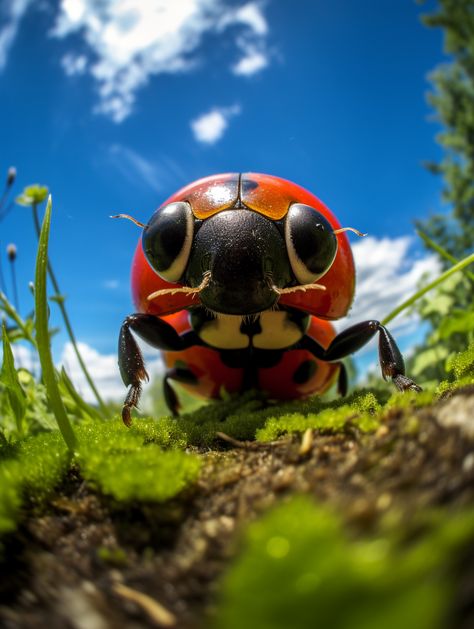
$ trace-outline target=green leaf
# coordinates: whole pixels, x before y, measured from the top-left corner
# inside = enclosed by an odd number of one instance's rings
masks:
[[[0,381],[5,385],[10,406],[14,415],[18,431],[21,432],[22,425],[22,421],[25,415],[26,409],[26,397],[22,387],[19,381],[17,372],[15,368],[13,355],[7,334],[5,324],[2,325],[3,347],[3,360],[2,369],[0,373]]]
[[[443,319],[438,329],[439,336],[441,339],[445,339],[456,333],[467,333],[474,330],[474,311],[467,312],[458,310],[450,312],[450,316]]]
[[[450,295],[442,294],[438,292],[438,294],[429,299],[422,307],[420,310],[421,315],[425,318],[430,314],[434,312],[440,315],[444,315],[448,314],[454,302],[454,297]]]
[[[441,346],[434,347],[418,353],[411,369],[411,375],[415,377],[422,373],[425,369],[443,361],[448,356],[449,352],[448,348],[440,345]]]
[[[36,343],[31,333],[32,329],[31,324],[31,319],[23,320],[14,307],[9,301],[5,294],[0,290],[0,310],[3,310],[7,316],[9,318],[13,321],[21,332],[20,338],[28,340],[34,347]],[[9,330],[10,337],[11,339],[11,334]]]
[[[52,359],[48,326],[49,311],[47,301],[47,281],[48,245],[52,203],[50,195],[48,200],[41,231],[37,255],[35,281],[35,311],[36,319],[35,323],[38,351],[48,398],[60,430],[69,450],[73,451],[76,446],[76,439],[59,391],[57,376]]]

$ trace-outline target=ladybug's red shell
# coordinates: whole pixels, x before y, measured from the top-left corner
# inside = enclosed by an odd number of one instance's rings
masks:
[[[289,181],[269,175],[253,173],[240,174],[230,173],[203,178],[183,188],[169,198],[164,204],[179,201],[188,201],[196,218],[203,220],[223,210],[246,207],[267,217],[271,220],[283,219],[292,203],[303,203],[322,213],[335,229],[340,228],[340,224],[332,213],[320,200],[307,190]],[[327,290],[298,291],[282,295],[279,301],[281,305],[292,307],[324,319],[338,319],[346,314],[352,302],[355,283],[354,263],[348,239],[344,233],[337,235],[338,249],[335,260],[328,272],[316,282],[324,286]],[[193,295],[179,293],[165,295],[148,302],[146,297],[157,290],[168,288],[180,288],[179,284],[168,283],[155,273],[145,258],[140,240],[137,247],[132,267],[132,288],[134,302],[139,312],[163,316],[199,304],[199,298]]]

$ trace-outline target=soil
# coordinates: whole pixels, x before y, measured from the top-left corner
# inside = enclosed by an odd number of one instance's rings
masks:
[[[5,542],[6,554],[0,586],[0,627],[10,628],[87,629],[166,627],[189,629],[207,625],[213,611],[219,579],[238,550],[239,532],[243,525],[286,496],[302,492],[313,495],[318,501],[334,505],[344,516],[348,527],[355,535],[373,532],[382,516],[390,511],[399,518],[401,527],[413,519],[413,514],[426,508],[442,506],[447,511],[474,503],[474,445],[472,426],[474,415],[474,387],[468,387],[430,408],[413,411],[394,410],[375,434],[365,435],[349,426],[343,434],[307,433],[303,448],[301,437],[282,440],[269,445],[231,444],[223,440],[220,449],[202,452],[206,464],[197,488],[165,505],[132,504],[124,508],[90,489],[75,470],[41,513],[27,509],[21,529]],[[449,627],[460,629],[474,626],[474,548],[467,549],[458,567],[459,585]]]

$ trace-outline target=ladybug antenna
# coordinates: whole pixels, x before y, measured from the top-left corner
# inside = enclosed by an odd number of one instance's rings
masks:
[[[280,296],[286,294],[295,292],[300,291],[306,292],[308,290],[326,290],[326,286],[314,283],[299,285],[291,287],[283,288],[279,288],[274,285],[271,286],[271,289]]]
[[[127,214],[116,214],[118,215],[113,215],[109,217],[115,219],[119,218],[123,218],[129,220],[138,226],[142,228],[146,227],[146,225],[131,216]]]
[[[350,227],[343,227],[345,228],[340,228],[332,231],[336,235],[343,232],[350,231],[354,233],[360,237],[364,237],[367,236],[367,233],[364,233],[354,228]]]
[[[191,294],[193,297],[207,287],[210,281],[211,277],[211,270],[204,273],[202,281],[198,286],[193,288],[184,286],[175,288],[161,289],[152,293],[147,296],[147,301],[151,301],[157,297],[169,294],[172,295],[181,293],[187,294]]]

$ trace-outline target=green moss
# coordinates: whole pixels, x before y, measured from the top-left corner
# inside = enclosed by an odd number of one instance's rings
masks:
[[[343,430],[349,422],[365,432],[375,431],[379,424],[376,415],[381,409],[380,405],[373,393],[360,392],[351,396],[346,403],[337,400],[327,404],[319,403],[320,411],[315,413],[311,412],[305,414],[300,412],[290,413],[268,419],[262,429],[257,430],[256,438],[261,441],[272,441],[287,433],[300,432],[305,432],[308,428],[334,432]]]
[[[435,392],[438,397],[442,395],[460,388],[474,384],[474,343],[471,343],[465,351],[452,355],[448,360],[446,370],[454,376],[454,380],[444,380],[437,386]]]
[[[363,390],[346,398],[342,398],[325,403],[318,397],[298,400],[272,405],[258,392],[252,391],[238,397],[233,397],[224,401],[212,403],[193,412],[185,414],[176,420],[165,420],[175,422],[185,442],[189,445],[208,447],[216,442],[216,432],[223,432],[236,439],[245,440],[252,440],[256,437],[261,440],[272,440],[285,433],[302,430],[311,427],[338,430],[343,428],[347,421],[351,421],[365,431],[374,430],[378,425],[374,417],[381,407],[379,402],[372,391]]]
[[[448,360],[447,367],[447,372],[452,372],[457,380],[468,378],[472,382],[474,378],[474,343],[473,341],[466,350],[453,356]]]
[[[258,629],[304,629],[311,627],[342,629],[398,629],[403,626],[430,629],[442,626],[452,593],[452,582],[450,570],[462,546],[472,539],[474,528],[474,511],[445,520],[420,542],[410,546],[402,544],[387,534],[370,539],[352,540],[344,530],[340,519],[325,507],[315,505],[310,499],[299,497],[278,507],[248,527],[243,543],[242,552],[223,580],[215,627],[235,629],[250,625]]]
[[[431,405],[436,399],[435,391],[431,390],[424,390],[420,392],[411,391],[397,392],[393,393],[385,405],[384,410],[389,410],[394,408],[401,409],[420,408]]]
[[[172,443],[183,445],[182,435],[176,422],[167,421],[155,422],[148,420],[137,421],[131,429],[126,430],[119,419],[107,422],[95,422],[85,423],[77,429],[78,445],[77,460],[80,466],[82,476],[105,493],[120,501],[140,500],[162,502],[175,496],[197,479],[200,468],[200,459],[179,449],[165,451],[162,446],[167,446]]]
[[[0,450],[0,535],[14,529],[20,516],[21,506],[26,496],[33,503],[38,504],[44,501],[55,487],[59,484],[67,469],[69,461],[69,455],[58,431],[35,435],[18,443],[4,445]]]
[[[180,432],[185,443],[201,447],[208,447],[215,443],[217,432],[221,431],[237,439],[254,439],[256,429],[264,424],[266,416],[275,415],[275,407],[264,407],[265,399],[259,392],[251,391],[239,396],[233,397],[223,401],[208,404],[191,413],[184,414],[175,420],[165,419],[174,422]]]

